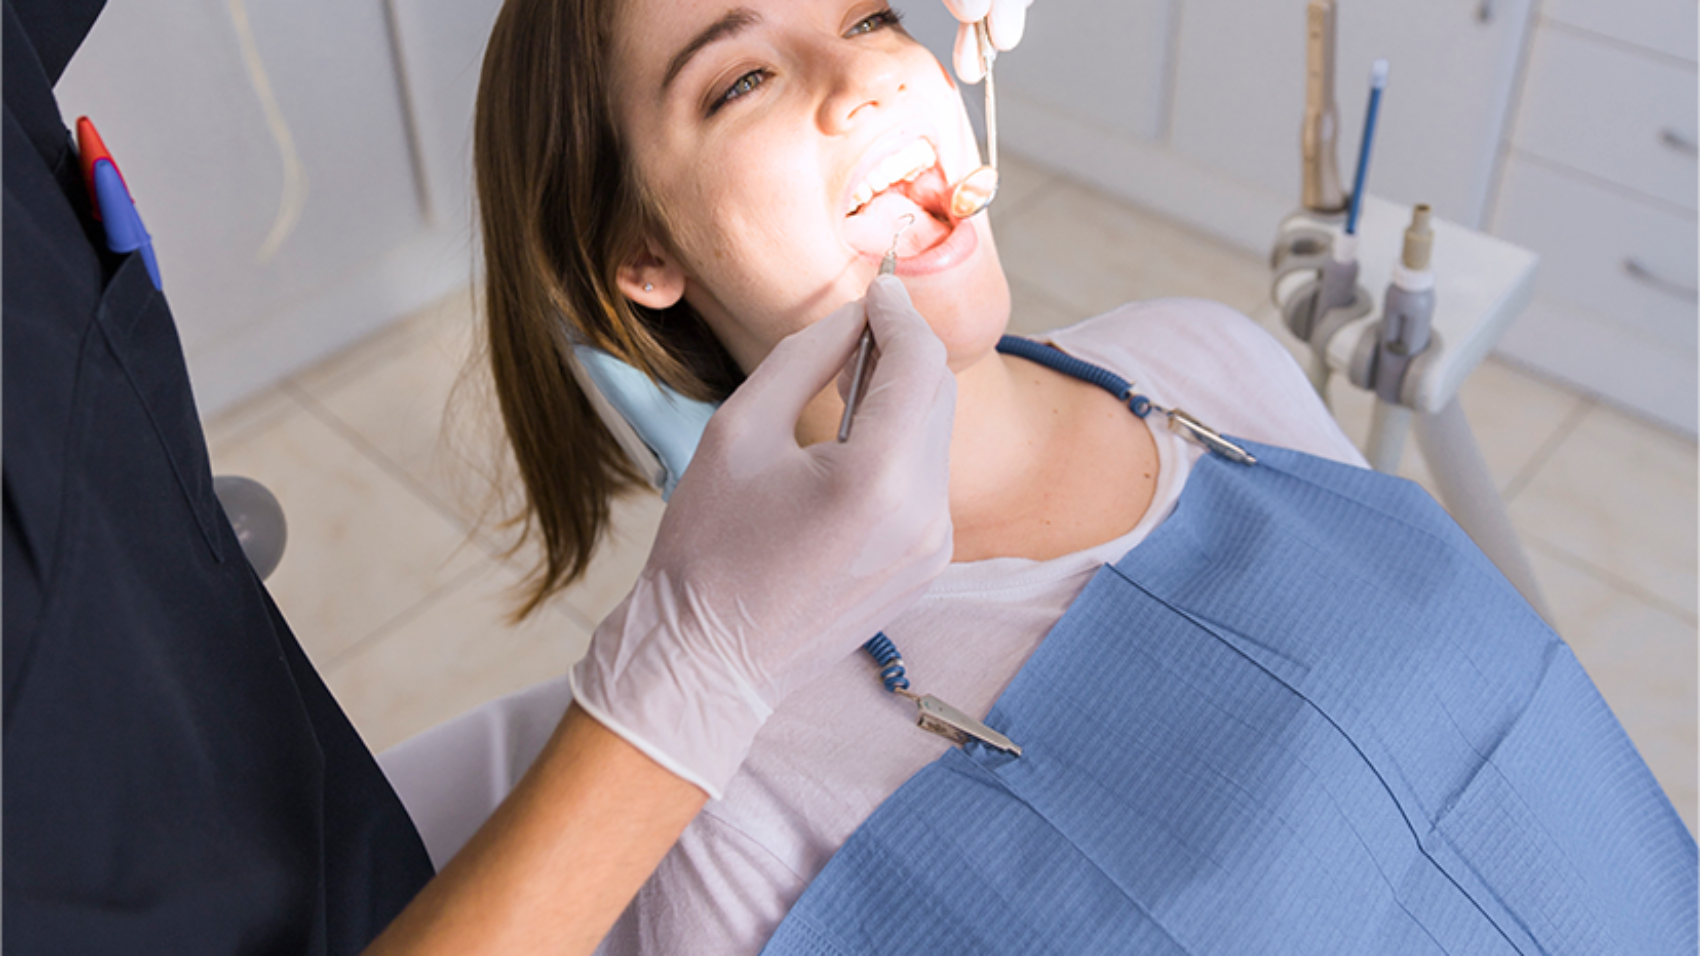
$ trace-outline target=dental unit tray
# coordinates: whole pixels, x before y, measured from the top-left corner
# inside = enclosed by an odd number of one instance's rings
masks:
[[[1531,301],[1539,258],[1532,251],[1437,217],[1432,220],[1435,301],[1430,346],[1411,359],[1399,392],[1398,407],[1411,410],[1413,434],[1434,478],[1439,498],[1458,522],[1537,610],[1545,614],[1545,602],[1506,509],[1457,400],[1460,388]],[[1272,253],[1271,300],[1285,330],[1298,333],[1310,352],[1311,378],[1327,401],[1325,385],[1333,373],[1342,373],[1356,388],[1373,390],[1369,375],[1382,319],[1381,292],[1388,287],[1412,208],[1368,195],[1364,197],[1358,231],[1356,291],[1349,305],[1307,318],[1305,297],[1316,295],[1321,268],[1343,228],[1343,218],[1300,210],[1280,222]],[[1397,458],[1371,463],[1389,472],[1397,469]]]

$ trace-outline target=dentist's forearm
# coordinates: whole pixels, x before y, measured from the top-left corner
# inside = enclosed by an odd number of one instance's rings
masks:
[[[591,953],[706,800],[706,793],[659,765],[574,705],[570,708],[540,757],[488,822],[367,950],[369,956],[424,953],[466,954]]]

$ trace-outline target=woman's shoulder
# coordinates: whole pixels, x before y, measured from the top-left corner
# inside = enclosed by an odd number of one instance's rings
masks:
[[[1268,370],[1268,366],[1293,363],[1283,347],[1251,318],[1222,303],[1196,298],[1166,298],[1129,303],[1074,325],[1048,333],[1046,337],[1065,347],[1087,347],[1107,357],[1115,356],[1132,369],[1143,370],[1148,375],[1195,377],[1214,368],[1244,365],[1259,373]]]
[[[1219,429],[1251,440],[1288,447],[1353,464],[1363,464],[1362,456],[1340,430],[1293,356],[1271,333],[1242,313],[1221,303],[1195,298],[1165,298],[1131,303],[1042,337],[1064,350],[1119,372],[1159,404],[1183,408]]]

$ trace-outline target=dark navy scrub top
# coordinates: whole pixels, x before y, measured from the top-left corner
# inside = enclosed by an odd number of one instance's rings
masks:
[[[10,953],[347,953],[361,950],[431,877],[430,862],[402,805],[307,659],[247,562],[214,496],[207,454],[172,317],[138,257],[105,251],[51,88],[103,6],[100,0],[4,0],[4,740],[4,945]],[[194,269],[194,263],[164,263],[165,276]]]

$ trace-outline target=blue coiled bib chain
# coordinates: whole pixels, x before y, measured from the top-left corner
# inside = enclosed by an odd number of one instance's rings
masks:
[[[895,646],[888,636],[881,632],[865,643],[863,649],[873,657],[880,669],[880,677],[887,691],[893,693],[910,688],[903,660]]]
[[[998,352],[1032,361],[1058,372],[1103,388],[1129,407],[1137,417],[1144,419],[1154,410],[1166,416],[1170,430],[1231,461],[1241,464],[1256,464],[1254,456],[1183,410],[1162,407],[1135,391],[1132,383],[1108,370],[1069,355],[1052,346],[1005,334],[997,346]]]
[[[917,703],[917,725],[961,745],[971,740],[1020,757],[1022,749],[1005,736],[932,695],[920,695],[911,691],[903,660],[891,640],[882,631],[865,643],[862,648],[872,656],[880,668],[880,676],[886,690]]]

